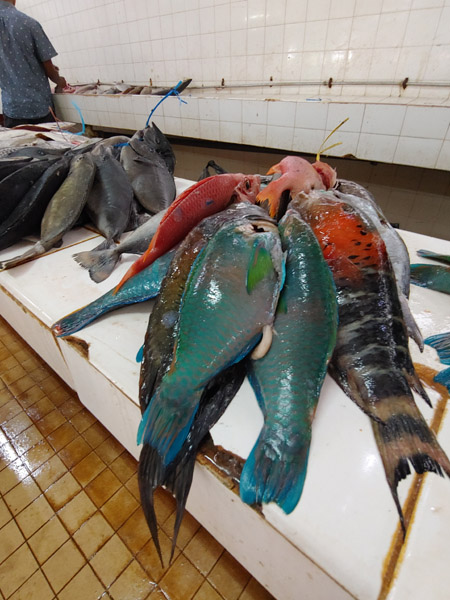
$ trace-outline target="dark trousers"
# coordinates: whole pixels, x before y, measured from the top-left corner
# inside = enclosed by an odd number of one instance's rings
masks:
[[[48,114],[42,117],[36,118],[31,118],[17,119],[11,118],[6,115],[3,115],[3,123],[4,127],[11,128],[19,125],[30,124],[36,124],[48,122],[54,122],[55,120],[50,111]]]

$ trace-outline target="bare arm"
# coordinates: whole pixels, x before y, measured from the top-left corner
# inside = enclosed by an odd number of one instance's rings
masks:
[[[64,88],[67,84],[65,78],[59,75],[59,69],[52,62],[52,60],[49,60],[42,63],[46,74],[48,78],[56,84],[57,88]]]

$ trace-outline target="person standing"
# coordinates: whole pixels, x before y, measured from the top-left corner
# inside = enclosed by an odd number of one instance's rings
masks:
[[[53,105],[51,88],[48,79],[56,83],[56,89],[61,90],[67,85],[66,80],[59,73],[59,69],[53,64],[52,59],[57,53],[39,22],[15,8],[16,0],[0,0],[0,87],[2,94],[2,102],[5,127],[12,127],[22,124],[33,124],[54,121],[50,111]]]

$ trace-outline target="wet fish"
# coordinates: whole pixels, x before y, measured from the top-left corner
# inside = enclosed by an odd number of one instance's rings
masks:
[[[152,156],[155,152],[162,157],[171,175],[174,174],[176,159],[171,145],[168,139],[156,125],[153,121],[150,126],[136,132],[130,140],[130,145],[137,153],[146,158],[152,159]]]
[[[299,195],[293,204],[311,226],[322,248],[323,253],[333,275],[337,294],[339,321],[336,346],[329,369],[331,374],[347,395],[365,412],[370,416],[375,438],[382,460],[386,476],[404,531],[405,527],[402,510],[397,493],[397,484],[410,473],[410,464],[419,473],[429,471],[450,476],[450,462],[416,406],[411,387],[429,401],[416,373],[409,353],[406,328],[403,321],[394,273],[382,238],[365,216],[346,203],[333,192],[312,191],[309,195]]]
[[[0,250],[8,247],[18,242],[25,236],[33,233],[38,230],[43,216],[48,204],[53,196],[64,181],[69,170],[71,159],[69,156],[64,156],[48,168],[32,186],[9,216],[0,226]]]
[[[450,255],[444,255],[430,251],[422,249],[417,251],[417,254],[422,257],[427,258],[448,264],[450,264]]]
[[[26,163],[19,169],[14,171],[7,177],[0,181],[0,223],[2,223],[13,211],[31,187],[51,164],[54,164],[58,159],[42,160]]]
[[[2,262],[0,262],[0,270],[8,269],[28,261],[46,252],[53,247],[60,244],[65,233],[75,225],[85,205],[95,174],[95,166],[90,154],[84,154],[76,158],[72,159],[67,176],[49,202],[42,219],[40,231],[40,240],[27,251],[21,255]]]
[[[193,185],[180,194],[172,204],[163,219],[148,248],[141,258],[134,262],[119,283],[117,289],[127,280],[183,239],[191,229],[204,218],[212,215],[222,210],[234,200],[247,200],[253,203],[259,190],[260,180],[259,175],[229,174],[223,174],[210,177]]]
[[[127,305],[143,302],[156,297],[159,292],[162,281],[166,273],[175,251],[171,251],[153,263],[124,285],[118,293],[114,295],[114,288],[92,302],[62,318],[52,325],[52,329],[57,336],[61,337],[75,333],[101,316],[107,313]]]
[[[141,369],[140,402],[143,416],[138,439],[144,443],[139,466],[139,480],[143,507],[155,543],[160,553],[153,502],[153,491],[160,485],[166,484],[174,492],[178,506],[174,543],[189,489],[197,447],[209,428],[218,418],[239,387],[245,372],[235,363],[226,374],[222,369],[256,344],[265,323],[274,317],[267,314],[273,312],[276,292],[261,293],[270,278],[279,286],[281,253],[276,251],[276,230],[261,210],[256,206],[238,204],[225,211],[203,220],[186,238],[176,253],[150,317],[144,348],[144,358]],[[160,400],[161,391],[168,392],[184,361],[190,372],[189,380],[198,379],[198,392],[192,391],[190,382],[180,401],[180,410],[183,405],[187,413],[176,415],[166,411],[168,419],[174,419],[173,426],[179,449],[168,458],[166,453],[161,453],[159,443],[152,443],[150,419]],[[213,329],[200,317],[201,326],[196,333],[192,327],[193,295],[202,304],[200,297],[208,286],[207,279],[216,281],[217,305],[213,301],[210,310],[203,306],[202,313],[207,320],[217,318]],[[228,294],[220,296],[219,288],[224,292],[231,285],[236,291],[243,287],[246,296],[254,299],[236,320],[226,309],[225,303],[232,300]],[[233,251],[237,254],[234,261],[231,255],[215,270],[212,245],[219,251],[219,246],[224,250],[235,235],[244,238]],[[240,321],[253,312],[259,310],[259,325],[249,322],[247,334],[238,341],[234,335],[241,336]],[[199,353],[191,353],[183,345],[194,343],[197,333],[202,339]],[[211,360],[209,369],[202,360],[205,353],[213,353],[216,344],[225,345]],[[229,318],[234,322],[228,330],[229,338],[223,340],[223,327],[223,321]],[[187,418],[190,426],[177,433],[177,419],[182,420]],[[215,243],[217,234],[225,244]],[[207,333],[203,339],[200,332],[205,327]],[[211,293],[216,284],[210,280]],[[245,241],[250,252],[244,253]],[[256,249],[253,243],[262,245]],[[245,270],[250,274],[247,281]],[[217,254],[216,261],[221,262]]]
[[[300,498],[305,481],[311,436],[311,426],[328,364],[336,341],[337,319],[337,306],[333,280],[315,235],[295,210],[289,209],[278,225],[283,249],[286,253],[286,278],[280,297],[274,323],[274,334],[271,346],[266,355],[259,360],[249,359],[249,378],[264,416],[264,424],[258,439],[244,465],[240,480],[240,495],[242,500],[250,505],[275,502],[288,514],[294,509]]]
[[[0,182],[5,178],[21,168],[25,166],[31,162],[31,158],[24,158],[18,157],[20,158],[14,158],[10,160],[6,159],[0,159]]]
[[[153,153],[152,158],[147,158],[139,154],[130,146],[124,146],[121,151],[120,160],[128,176],[135,195],[142,207],[150,213],[154,214],[168,207],[174,201],[176,194],[176,188],[173,176],[168,169],[164,160],[157,152]]]
[[[129,221],[133,196],[133,190],[126,174],[122,166],[113,156],[111,149],[105,147],[100,154],[96,154],[93,158],[96,167],[95,182],[88,196],[86,204],[86,211],[97,230],[106,238],[95,250],[101,250],[110,248],[118,241],[125,230]]]
[[[113,156],[118,160],[120,160],[120,155],[123,145],[128,144],[131,139],[127,136],[121,135],[117,135],[103,140],[95,144],[91,151],[93,156],[101,156],[106,148],[111,149]]]
[[[450,267],[442,265],[422,264],[411,264],[411,283],[421,287],[423,287],[447,294],[450,294]]]
[[[308,193],[313,189],[327,189],[320,175],[310,162],[298,156],[287,156],[270,168],[267,174],[281,174],[281,176],[271,182],[263,189],[259,193],[257,197],[257,201],[260,205],[267,202],[270,216],[274,217],[279,214],[280,203],[284,193],[293,196],[301,192]]]
[[[132,232],[121,242],[112,248],[102,249],[95,249],[74,254],[73,257],[82,267],[88,269],[91,279],[97,283],[105,280],[111,274],[121,257],[122,253],[141,254],[146,250],[162,219],[166,213],[166,209],[153,216]]]
[[[338,180],[336,194],[358,211],[362,212],[378,231],[385,244],[394,272],[403,316],[409,335],[416,343],[422,352],[424,347],[423,337],[409,307],[408,300],[410,292],[410,261],[407,247],[395,228],[391,226],[373,197],[364,187],[354,182],[343,180]]]

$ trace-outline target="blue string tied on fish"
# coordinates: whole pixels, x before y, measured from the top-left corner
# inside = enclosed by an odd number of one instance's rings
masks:
[[[151,118],[154,113],[159,105],[167,98],[171,95],[175,95],[179,100],[180,104],[185,103],[183,104],[187,104],[187,102],[181,98],[180,93],[179,95],[178,89],[182,83],[182,80],[180,80],[155,106],[152,110],[149,115],[146,123],[146,127],[148,127]]]

